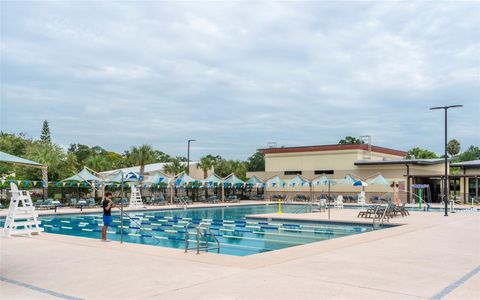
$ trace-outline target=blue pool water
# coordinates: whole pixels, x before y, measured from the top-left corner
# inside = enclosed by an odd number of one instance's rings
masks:
[[[220,242],[221,246],[220,253],[239,256],[243,256],[295,246],[339,237],[362,233],[373,230],[372,226],[366,225],[320,222],[270,221],[251,219],[246,219],[245,215],[277,212],[277,205],[258,205],[254,206],[239,206],[195,209],[134,212],[127,213],[134,221],[124,218],[123,238],[124,242],[135,243],[183,249],[185,245],[185,224],[191,223],[189,239],[191,246],[196,246],[194,227],[202,222],[207,223]],[[46,216],[40,218],[45,232],[99,239],[101,235],[102,218],[101,214]],[[120,215],[114,213],[112,225],[109,229],[108,238],[112,240],[120,240]],[[284,212],[298,212],[298,206],[292,205],[284,205]],[[139,223],[145,230],[139,229]]]

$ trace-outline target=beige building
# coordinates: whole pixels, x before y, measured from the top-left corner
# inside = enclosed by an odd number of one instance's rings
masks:
[[[480,160],[474,160],[457,163],[452,163],[450,167],[455,167],[460,169],[459,174],[451,175],[451,180],[450,189],[456,197],[458,191],[458,199],[462,200],[466,203],[470,203],[472,199],[480,200],[480,188],[479,184],[480,174]]]
[[[255,175],[266,180],[277,175],[284,179],[291,179],[297,174],[309,180],[319,176],[325,175],[332,179],[341,179],[348,175],[364,180],[380,174],[388,180],[394,181],[398,184],[403,199],[409,202],[413,199],[411,185],[415,183],[421,183],[416,181],[417,176],[433,175],[439,177],[444,173],[444,162],[440,159],[416,159],[408,160],[404,158],[407,154],[406,152],[367,144],[351,144],[349,145],[327,145],[295,147],[268,148],[258,150],[265,155],[265,172],[248,172],[247,177]],[[280,188],[267,187],[267,194],[282,192],[287,193],[313,193],[308,186],[292,188],[290,187]],[[362,188],[345,185],[330,186],[331,192],[346,195],[359,193]],[[364,189],[368,196],[379,195],[392,191],[390,186],[372,185]],[[439,180],[435,180],[431,183],[432,200],[437,199],[436,187],[440,191]],[[326,191],[326,187],[314,187],[313,195]],[[421,181],[427,181],[423,177]]]

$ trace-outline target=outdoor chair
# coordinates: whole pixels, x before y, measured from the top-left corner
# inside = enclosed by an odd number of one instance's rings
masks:
[[[96,203],[94,198],[88,198],[86,202],[86,205],[92,207],[96,206]]]
[[[357,216],[357,218],[360,217],[366,218],[370,218],[375,214],[375,210],[376,210],[378,206],[376,205],[371,205],[364,211],[360,211]]]
[[[225,200],[227,202],[239,202],[239,198],[235,195],[230,195],[226,197]]]
[[[207,202],[216,203],[220,202],[219,201],[219,198],[215,195],[211,195],[213,196],[209,196],[207,199]]]
[[[409,215],[408,209],[407,211],[405,207],[406,203],[403,203],[401,207],[395,206],[393,209],[393,213],[396,217],[397,213],[398,213],[403,216],[405,216]]]
[[[77,199],[75,198],[70,198],[69,201],[69,205],[72,206],[76,206],[77,204]]]

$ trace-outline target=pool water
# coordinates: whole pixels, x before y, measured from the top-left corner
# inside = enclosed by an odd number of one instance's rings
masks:
[[[372,225],[363,225],[343,223],[280,221],[269,221],[253,219],[247,219],[245,215],[268,213],[273,213],[277,211],[276,205],[257,205],[253,206],[242,206],[154,211],[136,212],[127,212],[133,220],[123,217],[123,241],[126,242],[184,249],[185,245],[185,225],[189,222],[189,247],[196,247],[195,227],[202,223],[206,223],[220,242],[220,254],[243,256],[286,248],[319,241],[372,231]],[[103,223],[101,214],[46,216],[40,218],[44,232],[100,239]],[[108,239],[120,241],[120,215],[112,212],[112,225],[108,230]],[[298,205],[284,205],[283,212],[298,212]],[[215,244],[211,238],[210,246]]]

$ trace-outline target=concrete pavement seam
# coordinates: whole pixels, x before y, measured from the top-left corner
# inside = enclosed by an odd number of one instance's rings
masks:
[[[477,267],[454,282],[452,283],[441,291],[431,298],[431,300],[438,300],[442,299],[447,295],[462,285],[467,281],[478,273],[480,272],[480,266],[477,266]]]
[[[57,292],[43,288],[32,285],[19,281],[0,276],[0,281],[2,281],[33,290],[50,295],[56,297],[69,300],[80,300],[83,298],[79,298],[71,296]]]

